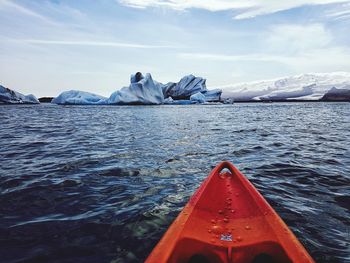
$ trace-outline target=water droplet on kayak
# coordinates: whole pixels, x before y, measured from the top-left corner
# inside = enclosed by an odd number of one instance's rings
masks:
[[[216,224],[216,222],[213,218],[211,221],[212,224]]]
[[[250,230],[252,228],[248,225],[246,226],[245,227],[246,230]]]
[[[214,236],[217,238],[219,238],[219,235],[217,234]]]
[[[233,209],[232,208],[231,213],[235,213],[235,210]]]
[[[265,215],[269,214],[265,211],[264,214]]]
[[[226,223],[230,222],[229,221],[229,219],[228,218],[224,218],[223,222],[224,221]]]
[[[216,242],[215,239],[211,239],[211,243],[215,243]]]
[[[213,231],[210,229],[208,229],[208,233],[211,233]]]
[[[234,194],[238,197],[239,195],[239,193]]]
[[[232,201],[232,198],[229,197],[225,199],[228,201]]]
[[[219,210],[218,212],[219,214],[223,214],[223,210]]]
[[[212,233],[215,234],[221,234],[225,231],[224,230],[223,226],[219,225],[214,225],[210,228],[212,229]]]
[[[241,236],[238,236],[237,239],[237,241],[241,242],[243,239]]]

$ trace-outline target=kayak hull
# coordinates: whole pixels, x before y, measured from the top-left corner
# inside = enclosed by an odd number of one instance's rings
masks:
[[[202,184],[172,224],[146,260],[147,263],[157,262],[184,263],[206,262],[210,263],[247,262],[314,262],[308,253],[287,226],[262,196],[238,169],[228,162],[222,162],[214,169]]]

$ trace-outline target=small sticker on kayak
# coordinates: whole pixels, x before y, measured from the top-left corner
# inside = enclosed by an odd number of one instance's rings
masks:
[[[221,234],[221,236],[220,240],[223,241],[232,241],[232,235],[230,234]]]

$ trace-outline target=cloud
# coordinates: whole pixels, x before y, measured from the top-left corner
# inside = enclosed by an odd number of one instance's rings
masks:
[[[335,20],[343,20],[350,19],[350,3],[345,3],[343,4],[337,8],[332,9],[327,12],[327,17],[329,17]]]
[[[254,52],[247,54],[231,54],[209,53],[178,53],[178,57],[181,59],[210,61],[240,63],[243,62],[265,62],[282,64],[295,72],[306,71],[306,72],[319,70],[324,71],[344,70],[342,69],[350,70],[350,49],[346,46],[341,46],[333,44],[333,37],[331,33],[327,31],[323,25],[318,24],[299,25],[289,24],[273,26],[265,33],[263,52]]]
[[[136,8],[159,7],[164,7],[179,10],[184,10],[192,8],[195,8],[207,10],[215,12],[216,11],[234,10],[238,11],[238,14],[234,16],[234,19],[245,19],[286,10],[307,5],[319,5],[340,3],[345,2],[349,2],[349,0],[286,0],[282,1],[270,0],[234,0],[236,1],[228,0],[119,0],[118,2],[124,5]]]
[[[32,39],[20,39],[14,41],[18,42],[22,42],[30,44],[43,45],[52,45],[73,46],[84,46],[103,47],[124,48],[135,48],[146,49],[167,48],[180,48],[175,46],[161,45],[150,45],[134,43],[111,42],[93,41],[81,41],[59,40],[52,40]]]
[[[183,52],[185,53],[178,53],[178,57],[180,58],[187,59],[206,60],[217,61],[229,61],[233,62],[244,61],[275,61],[280,59],[282,57],[266,54],[258,54],[236,55],[220,54],[210,53],[189,53]]]
[[[47,17],[40,14],[14,2],[15,1],[4,0],[0,0],[0,10],[12,10],[21,13],[25,15],[39,19],[46,22],[50,24],[56,24],[56,23]]]
[[[281,52],[290,54],[293,53],[299,53],[314,49],[323,48],[327,47],[332,42],[333,38],[331,32],[327,31],[323,24],[319,23],[314,23],[312,24],[305,24],[301,25],[295,24],[283,24],[270,27],[269,31],[266,33],[265,44],[267,48],[272,50],[275,52]]]
[[[262,15],[270,14],[291,9],[304,6],[311,5],[338,4],[342,2],[349,2],[349,0],[288,0],[284,1],[264,0],[255,1],[255,5],[250,10],[246,10],[240,13],[233,18],[238,19],[246,19],[251,18]]]
[[[179,53],[178,57],[183,59],[194,60],[212,61],[237,63],[240,62],[271,62],[285,65],[295,72],[325,71],[344,70],[350,70],[350,50],[339,47],[332,48],[316,49],[305,53],[301,53],[297,55],[277,55],[266,53],[259,53],[244,55],[231,55],[207,53]]]
[[[249,8],[254,6],[251,0],[244,1],[240,0],[239,1],[225,0],[119,0],[120,3],[128,6],[136,8],[157,7],[165,7],[177,10],[183,10],[193,8],[205,9],[211,11],[218,11],[234,9],[243,8]]]

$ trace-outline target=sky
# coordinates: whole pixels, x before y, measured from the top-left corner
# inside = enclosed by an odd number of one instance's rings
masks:
[[[215,88],[232,84],[314,72],[350,71],[350,1],[320,0],[122,0],[0,0],[0,84],[4,86],[26,94],[32,93],[38,97],[47,96],[56,96],[63,91],[73,89],[87,91],[106,96],[129,84],[130,74],[138,71],[151,73],[154,79],[161,82],[178,81],[185,75],[192,74],[206,78],[208,88]]]

